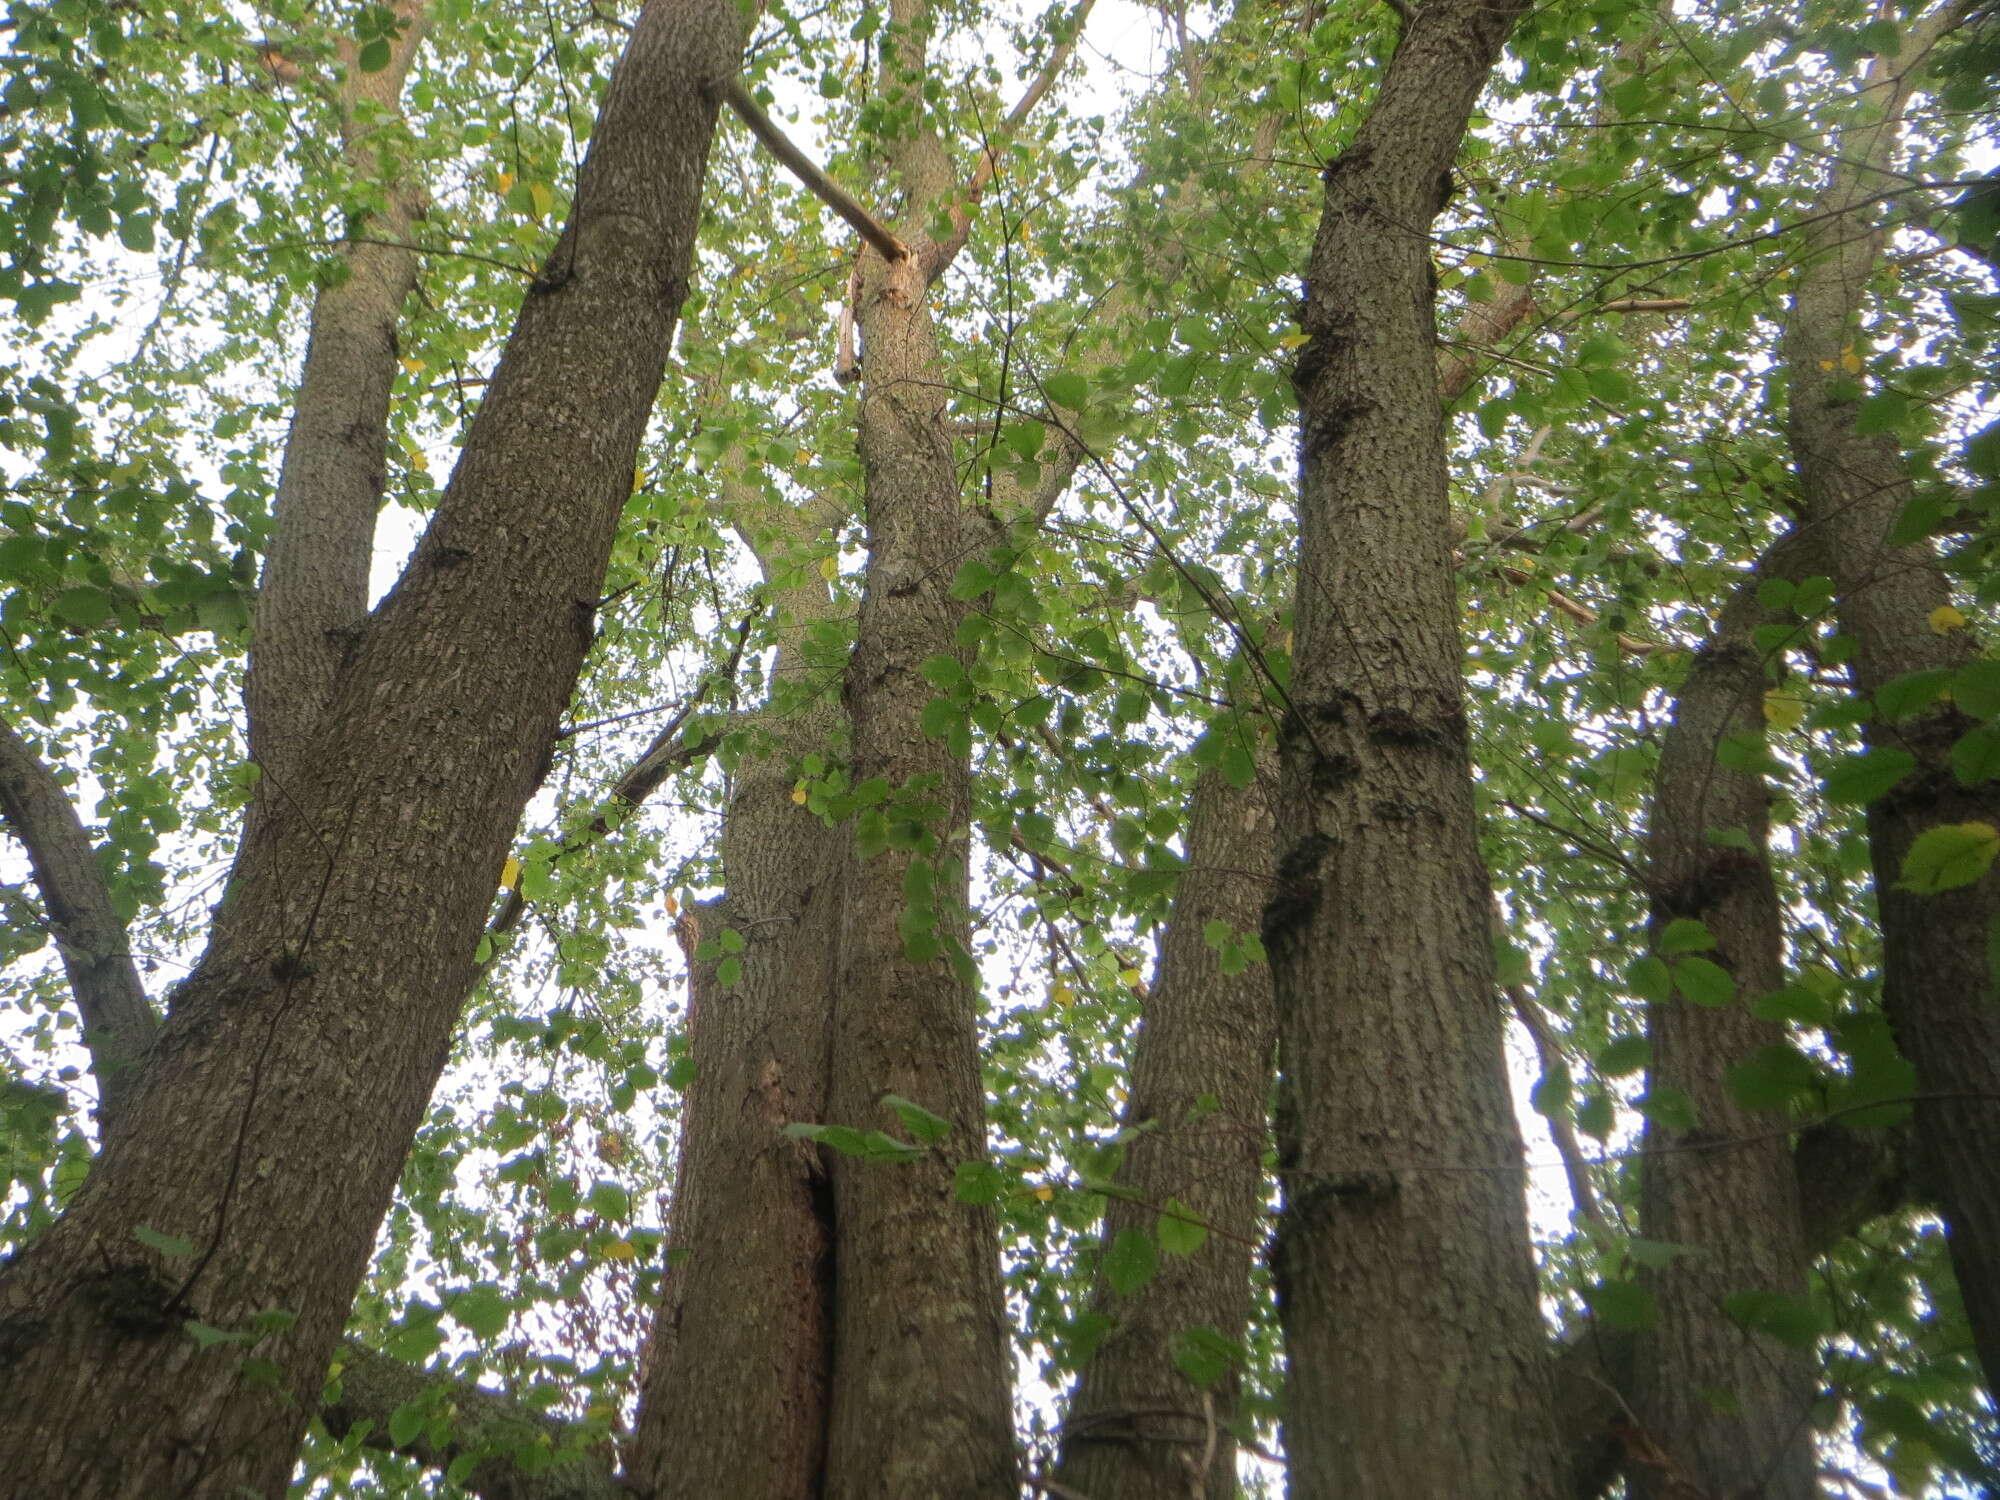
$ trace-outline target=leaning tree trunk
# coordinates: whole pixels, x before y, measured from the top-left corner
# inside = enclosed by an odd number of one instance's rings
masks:
[[[1227,1500],[1236,1493],[1236,1427],[1241,1371],[1224,1351],[1241,1343],[1250,1314],[1249,1272],[1261,1240],[1265,1148],[1275,1026],[1268,969],[1260,963],[1226,975],[1206,931],[1216,921],[1238,934],[1255,931],[1269,890],[1275,831],[1267,776],[1238,789],[1212,769],[1198,779],[1188,816],[1187,862],[1164,937],[1156,983],[1146,997],[1133,1059],[1128,1121],[1152,1126],[1131,1141],[1102,1230],[1107,1247],[1125,1231],[1154,1236],[1168,1202],[1207,1229],[1206,1239],[1190,1256],[1163,1255],[1155,1278],[1130,1296],[1119,1296],[1100,1276],[1093,1304],[1113,1319],[1113,1328],[1082,1370],[1065,1422],[1056,1478],[1065,1491],[1101,1500],[1160,1500],[1160,1496]],[[1187,1371],[1218,1368],[1198,1384]]]
[[[1280,1020],[1280,1158],[1287,1197],[1274,1264],[1290,1363],[1287,1433],[1294,1496],[1447,1495],[1516,1499],[1553,1494],[1556,1468],[1542,1325],[1528,1246],[1520,1140],[1508,1088],[1470,775],[1427,228],[1443,205],[1455,150],[1521,1],[1433,0],[1415,10],[1373,106],[1348,149],[1330,165],[1302,314],[1309,340],[1295,375],[1302,406],[1301,538],[1295,675],[1281,737],[1283,858],[1266,925]]]
[[[1728,970],[1736,981],[1734,1005],[1710,1010],[1678,998],[1650,1007],[1651,1089],[1681,1091],[1691,1102],[1696,1123],[1678,1134],[1649,1121],[1644,1138],[1640,1228],[1648,1239],[1685,1248],[1647,1278],[1658,1305],[1657,1325],[1640,1346],[1633,1402],[1650,1445],[1666,1462],[1630,1470],[1635,1494],[1669,1500],[1690,1485],[1704,1494],[1736,1493],[1747,1483],[1768,1500],[1811,1500],[1815,1489],[1811,1410],[1818,1386],[1812,1354],[1741,1327],[1724,1309],[1731,1293],[1806,1294],[1806,1264],[1791,1143],[1736,1100],[1726,1081],[1730,1068],[1785,1037],[1783,1024],[1756,1018],[1749,1007],[1783,982],[1783,923],[1768,858],[1768,792],[1758,772],[1725,765],[1726,742],[1757,742],[1763,731],[1767,655],[1755,645],[1755,630],[1775,618],[1757,602],[1763,577],[1783,577],[1798,545],[1788,537],[1768,551],[1762,566],[1727,602],[1680,692],[1657,772],[1647,845],[1652,930],[1656,943],[1674,920],[1702,922],[1714,944],[1700,956]],[[1717,830],[1742,836],[1719,843]]]
[[[531,290],[439,510],[398,586],[357,633],[285,805],[256,820],[200,966],[174,997],[169,1019],[86,1184],[62,1219],[0,1272],[0,1446],[18,1492],[103,1499],[283,1492],[345,1315],[475,972],[474,950],[505,849],[541,772],[589,638],[604,569],[688,278],[718,81],[735,67],[743,23],[737,7],[717,0],[657,0],[643,13],[608,92],[569,224]]]
[[[960,654],[954,638],[966,606],[949,596],[968,534],[928,298],[927,235],[909,234],[913,252],[892,262],[865,251],[858,312],[865,353],[858,433],[869,549],[865,588],[842,694],[851,729],[851,778],[858,792],[882,798],[862,811],[848,874],[834,1013],[830,1122],[908,1137],[911,1129],[883,1099],[894,1095],[949,1123],[949,1133],[914,1162],[888,1164],[840,1156],[832,1163],[837,1244],[836,1357],[826,1485],[827,1500],[1010,1500],[1017,1492],[1006,1327],[993,1211],[956,1201],[955,1162],[985,1157],[984,1098],[968,925],[970,774],[966,755],[922,731],[921,713],[935,691],[920,672],[929,657]],[[927,224],[955,186],[941,146],[921,119],[896,144],[892,161],[914,227]],[[891,11],[894,56],[885,48],[883,95],[923,109],[904,69],[921,69],[931,16],[924,0],[896,0]]]
[[[1928,540],[1897,546],[1893,533],[1915,491],[1891,434],[1856,430],[1862,388],[1847,367],[1861,334],[1861,311],[1885,232],[1868,218],[1873,197],[1900,180],[1889,176],[1898,121],[1921,64],[1957,12],[1949,5],[1907,39],[1894,74],[1877,58],[1865,94],[1866,122],[1841,131],[1832,183],[1810,228],[1781,348],[1789,391],[1787,431],[1799,479],[1801,530],[1815,548],[1816,566],[1835,581],[1841,632],[1852,640],[1854,687],[1868,699],[1908,673],[1964,666],[1979,654],[1968,630],[1950,628],[1951,589]],[[1899,1047],[1915,1067],[1921,1092],[1914,1111],[1925,1176],[1937,1195],[1977,1351],[1989,1381],[2000,1379],[2000,1115],[2000,1001],[1989,944],[2000,916],[2000,868],[1970,885],[1937,894],[1919,894],[1901,885],[1905,858],[1922,833],[1945,824],[2000,825],[2000,783],[1960,784],[1951,765],[1951,748],[1973,723],[1948,699],[1896,720],[1878,714],[1866,731],[1871,750],[1908,753],[1913,772],[1866,811],[1884,947],[1883,1005]]]

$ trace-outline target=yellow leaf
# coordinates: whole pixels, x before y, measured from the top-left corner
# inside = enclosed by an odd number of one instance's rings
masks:
[[[1803,722],[1806,710],[1804,702],[1794,694],[1778,690],[1769,690],[1763,696],[1763,712],[1766,722],[1781,732],[1789,732],[1798,729]]]
[[[633,489],[635,493],[643,489],[647,476],[646,471],[643,467],[635,468],[633,479]]]
[[[516,857],[508,856],[504,862],[499,883],[502,889],[513,890],[517,888],[521,869],[520,861]]]
[[[412,449],[407,452],[407,462],[409,467],[416,472],[428,472],[428,456],[422,449]]]
[[[636,1247],[628,1240],[621,1238],[609,1242],[603,1249],[604,1258],[614,1261],[631,1261],[637,1256]]]
[[[529,185],[529,194],[534,214],[537,220],[545,219],[553,208],[553,191],[544,183],[536,182]]]
[[[1126,968],[1120,971],[1119,978],[1121,983],[1129,987],[1140,985],[1142,977],[1140,971],[1136,968]]]
[[[510,190],[515,180],[514,174],[507,172],[502,172],[498,175],[497,184],[498,191],[504,195]]]
[[[1819,368],[1825,371],[1831,371],[1835,366],[1834,360],[1822,360],[1818,362]]]
[[[1051,1002],[1060,1007],[1066,1007],[1073,1003],[1075,996],[1074,990],[1068,984],[1057,984],[1050,992]]]
[[[671,893],[665,897],[664,908],[668,916],[677,916],[679,911],[679,904],[677,900]]]
[[[1968,622],[1965,614],[1955,607],[1947,604],[1934,609],[1928,617],[1929,626],[1934,633],[1944,635],[1965,628]]]
[[[1054,1194],[1053,1188],[1047,1185],[1040,1185],[1034,1191],[1034,1197],[1039,1201],[1045,1203],[1052,1201]]]
[[[1296,330],[1280,337],[1279,342],[1280,346],[1288,350],[1299,348],[1310,342],[1312,335],[1302,330]]]
[[[425,360],[407,357],[401,360],[402,367],[405,372],[412,375],[422,372],[426,367]]]
[[[796,784],[790,798],[794,804],[803,805],[808,801],[808,789],[805,781],[801,780]]]
[[[1863,362],[1859,355],[1851,348],[1842,352],[1841,361],[1841,366],[1844,371],[1851,374],[1860,372],[1863,367]]]
[[[839,576],[839,562],[836,556],[828,556],[820,561],[818,568],[819,573],[822,579],[831,582]]]

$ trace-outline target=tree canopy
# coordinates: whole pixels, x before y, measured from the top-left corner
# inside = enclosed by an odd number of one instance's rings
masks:
[[[0,107],[0,628],[0,1458],[73,1493],[565,1496],[642,1495],[1379,1495],[1954,1496],[2000,1484],[2000,617],[1998,14],[1985,2],[991,5],[905,0],[166,5],[157,0],[15,0]],[[147,1458],[36,1371],[119,1369]]]

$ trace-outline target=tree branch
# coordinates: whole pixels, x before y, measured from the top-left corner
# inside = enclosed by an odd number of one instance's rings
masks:
[[[68,795],[55,776],[6,721],[0,719],[0,815],[25,848],[47,913],[47,925],[61,955],[72,994],[78,1006],[100,1098],[99,1123],[106,1123],[125,1101],[159,1026],[131,958],[125,924],[116,911],[94,849]]]
[[[475,1457],[469,1472],[456,1477],[460,1487],[484,1500],[629,1500],[630,1492],[615,1478],[615,1458],[609,1441],[590,1444],[582,1427],[545,1415],[506,1396],[467,1382],[445,1379],[349,1340],[341,1348],[334,1386],[338,1393],[317,1415],[336,1441],[359,1432],[361,1445],[443,1471],[462,1459]],[[405,1445],[390,1438],[391,1421],[400,1408],[438,1392],[443,1385],[442,1404],[452,1412],[449,1437],[437,1443],[427,1429]],[[559,1459],[530,1473],[511,1457],[525,1448],[535,1448],[544,1462],[551,1453]]]
[[[910,258],[909,248],[845,190],[836,184],[784,134],[752,97],[740,76],[733,76],[723,85],[723,99],[781,164],[861,235],[864,240],[892,263]]]

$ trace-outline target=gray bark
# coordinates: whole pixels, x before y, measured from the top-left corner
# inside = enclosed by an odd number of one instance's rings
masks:
[[[1226,976],[1204,934],[1209,921],[1223,921],[1235,932],[1255,931],[1269,890],[1274,855],[1271,777],[1239,790],[1213,769],[1200,776],[1189,808],[1187,860],[1135,1044],[1127,1120],[1152,1126],[1130,1142],[1102,1231],[1107,1247],[1125,1230],[1153,1235],[1164,1204],[1175,1199],[1210,1230],[1192,1257],[1162,1256],[1154,1279],[1126,1298],[1100,1280],[1092,1297],[1115,1324],[1082,1371],[1065,1420],[1056,1480],[1069,1490],[1099,1500],[1227,1500],[1237,1492],[1235,1431],[1241,1376],[1233,1364],[1222,1381],[1204,1390],[1181,1371],[1177,1357],[1188,1331],[1200,1329],[1240,1345],[1250,1314],[1250,1269],[1261,1238],[1265,1150],[1275,1028],[1268,970],[1260,963]]]
[[[137,1072],[159,1028],[132,960],[128,934],[112,903],[91,840],[61,783],[11,726],[0,719],[0,815],[27,852],[52,938],[58,947],[71,993],[77,1004],[99,1094],[99,1125],[107,1125],[124,1109],[137,1080]]]
[[[371,617],[343,667],[285,808],[254,821],[202,963],[178,993],[149,1063],[82,1191],[52,1229],[0,1269],[0,1448],[21,1491],[116,1500],[230,1493],[281,1494],[382,1213],[476,971],[473,956],[495,875],[549,750],[591,632],[591,616],[688,277],[714,111],[712,85],[736,65],[743,20],[722,0],[657,0],[644,12],[608,91],[571,220],[528,298],[437,514],[402,581]],[[183,1326],[191,1320],[254,1338],[200,1347]]]
[[[713,962],[691,961],[689,1041],[696,1074],[683,1106],[680,1154],[670,1220],[670,1264],[642,1367],[642,1394],[629,1471],[641,1493],[665,1497],[809,1500],[819,1494],[824,1466],[832,1342],[833,1225],[827,1167],[819,1147],[784,1136],[785,1125],[824,1119],[837,939],[850,837],[791,799],[798,759],[833,748],[841,716],[830,692],[818,692],[800,638],[812,622],[833,616],[834,603],[815,573],[803,569],[803,582],[773,592],[781,644],[773,688],[806,705],[786,715],[772,708],[757,717],[769,748],[739,765],[721,837],[725,896],[685,920],[688,949],[731,928],[743,938],[740,981],[724,989]],[[724,481],[731,514],[758,551],[768,580],[802,574],[796,552],[819,530],[809,511],[759,518],[750,486]]]
[[[386,475],[385,432],[394,379],[402,305],[417,281],[417,255],[403,246],[421,212],[421,191],[384,157],[374,137],[395,112],[427,23],[424,0],[399,0],[392,8],[404,25],[382,70],[364,72],[351,39],[339,47],[345,71],[337,93],[344,161],[359,182],[380,178],[381,208],[360,221],[368,241],[345,244],[313,301],[310,332],[273,508],[272,529],[256,603],[245,695],[251,753],[263,772],[258,803],[293,797],[311,732],[332,696],[345,641],[367,612],[372,542]]]
[[[1549,1496],[1557,1487],[1543,1332],[1527,1235],[1519,1138],[1508,1089],[1469,767],[1427,229],[1443,204],[1456,147],[1520,5],[1431,2],[1414,11],[1374,104],[1348,149],[1330,167],[1302,316],[1309,341],[1294,376],[1302,404],[1301,536],[1295,676],[1283,729],[1282,858],[1266,925],[1280,1024],[1279,1150],[1287,1197],[1274,1262],[1291,1367],[1287,1432],[1294,1495]]]
[[[1784,982],[1783,923],[1768,858],[1768,792],[1760,775],[1723,764],[1724,742],[1760,740],[1768,672],[1753,632],[1778,618],[1757,602],[1760,581],[1795,574],[1797,545],[1787,537],[1726,603],[1680,692],[1657,772],[1647,845],[1653,933],[1677,918],[1702,921],[1716,942],[1703,956],[1730,971],[1737,985],[1733,1007],[1704,1009],[1678,998],[1650,1009],[1651,1087],[1685,1093],[1696,1115],[1693,1129],[1675,1135],[1649,1120],[1644,1135],[1640,1228],[1647,1238],[1686,1247],[1687,1252],[1643,1278],[1657,1299],[1657,1325],[1643,1341],[1634,1384],[1634,1408],[1664,1467],[1633,1466],[1634,1494],[1666,1499],[1682,1484],[1710,1493],[1810,1500],[1816,1489],[1810,1411],[1819,1389],[1812,1353],[1743,1329],[1724,1310],[1729,1294],[1759,1290],[1804,1297],[1806,1261],[1791,1144],[1770,1131],[1771,1118],[1740,1106],[1727,1083],[1728,1071],[1761,1047],[1784,1041],[1784,1025],[1755,1018],[1748,1007]],[[1740,832],[1748,848],[1717,844],[1715,830]]]
[[[1867,698],[1909,672],[1963,666],[1979,653],[1969,631],[1934,629],[1933,612],[1951,603],[1950,585],[1928,540],[1897,547],[1890,537],[1914,490],[1891,434],[1856,431],[1861,383],[1846,370],[1846,356],[1861,340],[1860,315],[1885,234],[1868,199],[1887,187],[1898,121],[1930,49],[1959,13],[1947,5],[1914,30],[1897,60],[1898,74],[1878,58],[1855,124],[1842,131],[1820,218],[1810,227],[1781,346],[1788,391],[1787,432],[1799,481],[1802,532],[1837,590],[1840,630],[1852,639],[1854,688]],[[1976,821],[2000,826],[2000,785],[1960,786],[1950,766],[1950,749],[1972,722],[1949,701],[1892,722],[1879,716],[1866,730],[1870,747],[1908,751],[1915,772],[1866,810],[1884,949],[1883,1005],[1899,1047],[1916,1069],[1921,1095],[1914,1112],[1924,1177],[1937,1199],[1980,1360],[1990,1381],[2000,1374],[2000,1091],[2000,1011],[1988,943],[2000,914],[2000,868],[1971,885],[1932,896],[1900,888],[1904,860],[1915,840],[1932,827]]]

